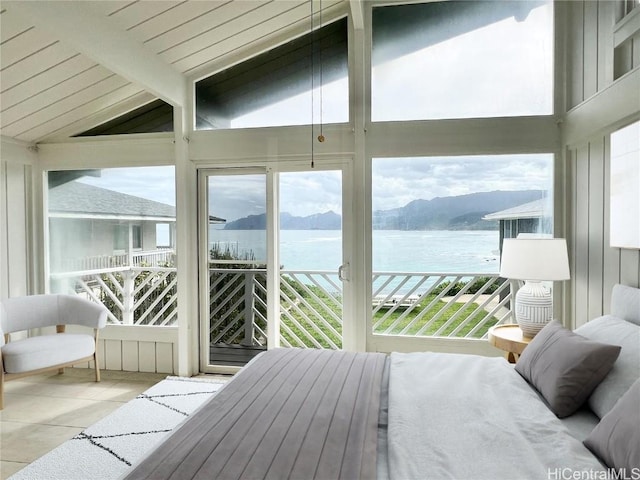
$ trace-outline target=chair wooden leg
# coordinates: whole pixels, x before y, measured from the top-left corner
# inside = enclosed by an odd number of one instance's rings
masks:
[[[4,370],[2,356],[0,352],[0,410],[3,410],[4,406]]]
[[[95,376],[96,380],[94,381],[99,382],[100,382],[100,371],[98,362],[97,351],[95,355],[94,353]]]
[[[100,371],[98,359],[98,344],[99,346],[98,337],[98,330],[94,329],[95,342],[94,359],[95,372],[96,382],[100,382]]]

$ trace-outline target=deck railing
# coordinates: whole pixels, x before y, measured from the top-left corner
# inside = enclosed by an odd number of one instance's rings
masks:
[[[102,303],[109,309],[108,320],[111,324],[166,326],[174,325],[177,320],[177,281],[176,268],[150,267],[127,267],[121,267],[51,274],[52,291],[63,293],[74,293],[82,295],[98,303]]]
[[[493,325],[503,323],[511,317],[510,304],[511,296],[509,283],[499,278],[497,274],[475,273],[385,273],[373,273],[373,331],[377,334],[466,338],[485,338],[488,330]]]
[[[142,267],[140,266],[155,267],[175,264],[175,249],[167,247],[148,251],[135,251],[130,254],[126,253],[114,255],[96,255],[87,257],[67,258],[61,260],[55,269],[59,271],[81,271],[107,269],[129,266]]]
[[[509,308],[511,296],[509,285],[495,274],[475,273],[430,273],[376,272],[373,276],[372,327],[375,334],[398,335],[420,337],[484,338],[488,329],[493,325],[505,322],[511,315]],[[50,275],[56,290],[82,294],[109,307],[109,321],[116,324],[166,326],[175,324],[177,317],[176,268],[130,266]],[[280,316],[281,342],[283,346],[337,349],[341,347],[342,327],[342,285],[336,273],[324,271],[283,271],[280,278]],[[266,345],[267,306],[266,273],[264,269],[224,268],[210,268],[209,336],[212,344]]]

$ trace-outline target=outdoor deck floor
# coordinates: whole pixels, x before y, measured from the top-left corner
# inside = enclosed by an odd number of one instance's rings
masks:
[[[210,345],[210,364],[214,365],[231,366],[243,366],[260,353],[266,351],[266,347],[260,346],[251,346],[249,347],[236,344],[230,345],[222,343]]]

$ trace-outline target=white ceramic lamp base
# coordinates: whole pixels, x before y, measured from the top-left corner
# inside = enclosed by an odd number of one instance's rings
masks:
[[[522,331],[525,337],[533,338],[544,326],[552,320],[553,316],[553,309],[551,292],[543,285],[539,282],[530,281],[526,281],[524,286],[517,291],[515,304],[516,314],[516,320]]]

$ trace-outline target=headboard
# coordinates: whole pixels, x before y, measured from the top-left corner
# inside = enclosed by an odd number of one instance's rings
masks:
[[[640,289],[619,284],[615,284],[612,291],[611,308],[611,315],[618,317],[635,324],[640,325]]]

